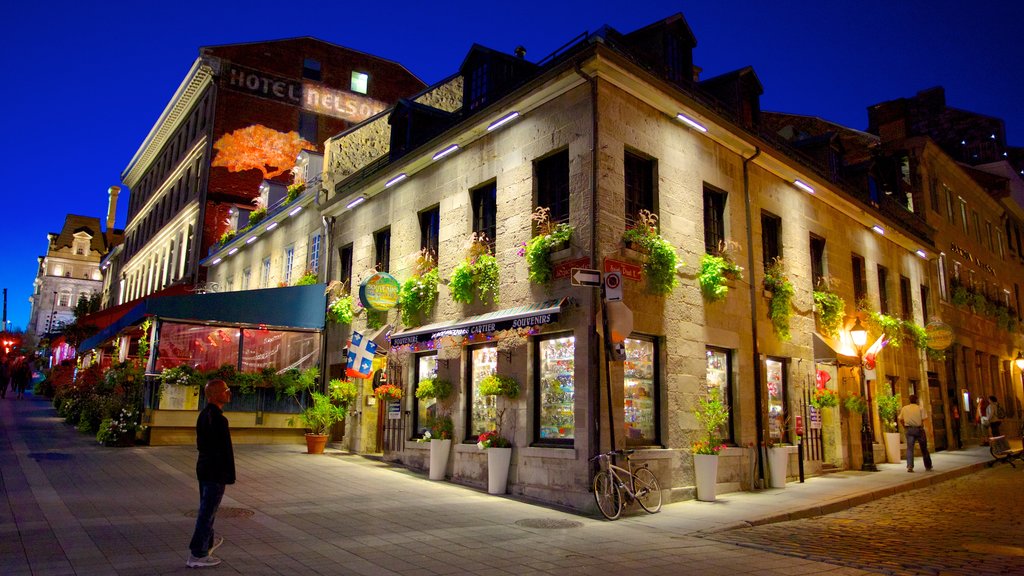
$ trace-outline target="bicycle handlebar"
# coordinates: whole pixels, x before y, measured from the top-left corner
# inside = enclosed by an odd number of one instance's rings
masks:
[[[588,461],[593,462],[600,459],[605,457],[620,456],[625,456],[628,458],[629,455],[635,453],[635,449],[627,449],[623,450],[613,450],[608,452],[597,454]]]

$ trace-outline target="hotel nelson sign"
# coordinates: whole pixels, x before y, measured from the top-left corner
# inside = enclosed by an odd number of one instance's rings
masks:
[[[360,122],[384,110],[387,106],[381,102],[349,92],[329,88],[319,83],[282,78],[259,71],[231,64],[226,72],[229,87],[238,91],[300,107],[320,114],[332,116],[354,123]]]

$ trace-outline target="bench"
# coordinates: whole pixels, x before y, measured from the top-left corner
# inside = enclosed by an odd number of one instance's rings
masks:
[[[992,461],[988,463],[988,467],[992,467],[995,464],[1000,462],[1009,464],[1015,468],[1014,460],[1024,462],[1024,448],[1020,449],[1011,449],[1008,441],[1005,436],[989,437],[989,444],[990,452],[993,457]]]

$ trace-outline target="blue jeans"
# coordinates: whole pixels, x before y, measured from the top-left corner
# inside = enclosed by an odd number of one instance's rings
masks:
[[[206,481],[199,481],[200,504],[194,532],[189,546],[192,556],[198,558],[207,556],[209,549],[213,542],[214,536],[213,524],[225,490],[225,484]]]
[[[912,471],[914,467],[914,456],[915,442],[919,442],[921,449],[924,462],[926,469],[932,469],[932,461],[927,446],[926,433],[924,428],[920,426],[908,426],[906,429],[907,453],[906,451],[907,468]]]

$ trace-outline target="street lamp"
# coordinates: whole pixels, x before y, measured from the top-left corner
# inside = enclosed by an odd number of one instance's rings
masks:
[[[1024,371],[1024,351],[1019,351],[1018,356],[1015,360],[1015,363],[1019,370]]]
[[[863,364],[864,360],[863,355],[868,336],[868,331],[861,323],[858,317],[850,331],[850,336],[857,350],[859,362],[858,363],[863,393],[868,407],[866,414],[862,418],[862,471],[877,471],[874,461],[873,448],[874,432],[873,434],[871,407],[871,394]]]

